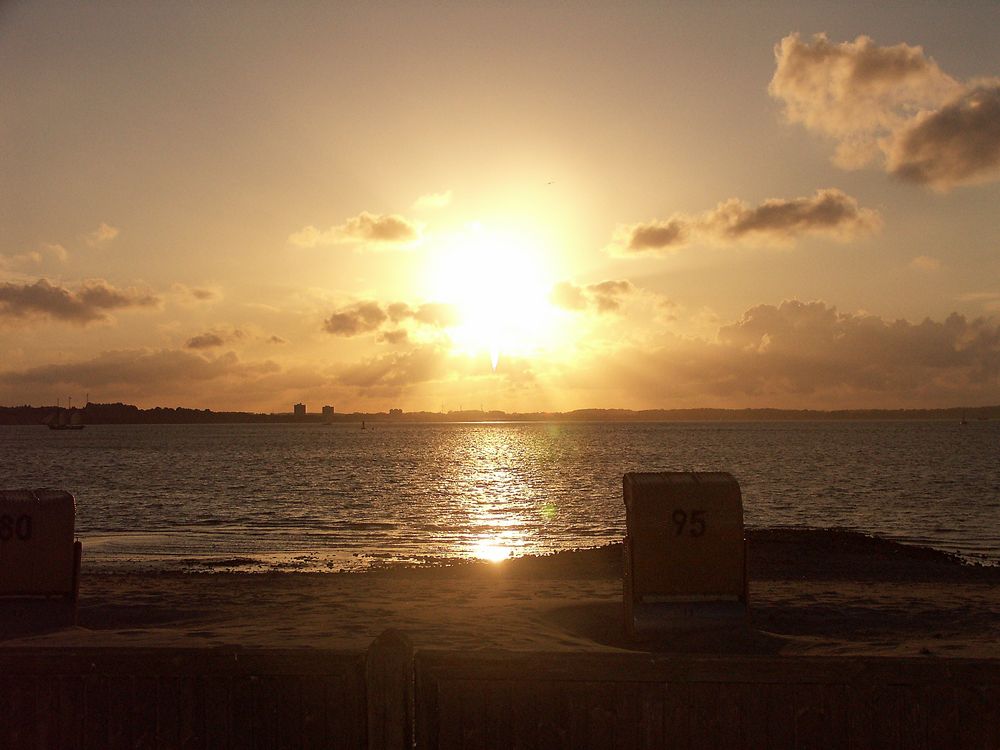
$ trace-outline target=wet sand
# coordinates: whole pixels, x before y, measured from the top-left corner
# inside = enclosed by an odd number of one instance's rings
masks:
[[[376,570],[362,573],[184,573],[88,572],[85,561],[76,627],[27,626],[15,603],[0,600],[0,648],[31,646],[76,647],[128,646],[365,648],[385,628],[401,628],[420,647],[452,649],[492,648],[547,651],[640,650],[685,653],[727,653],[918,656],[1000,658],[1000,568],[969,565],[940,552],[839,531],[749,530],[748,537],[751,610],[748,628],[679,633],[652,643],[632,644],[623,636],[621,545],[504,561]]]

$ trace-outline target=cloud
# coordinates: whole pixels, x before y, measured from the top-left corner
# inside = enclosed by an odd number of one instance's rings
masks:
[[[194,287],[179,283],[174,283],[171,288],[174,293],[176,302],[186,307],[197,306],[221,300],[223,296],[222,292],[219,288],[213,287]]]
[[[569,282],[560,282],[555,285],[550,295],[552,303],[567,310],[580,311],[588,309],[594,309],[600,313],[618,312],[621,308],[621,298],[632,293],[635,289],[634,285],[626,280],[609,280],[584,286],[578,286]]]
[[[431,382],[447,382],[449,387],[468,379],[502,376],[508,385],[518,386],[534,382],[535,376],[528,362],[522,358],[502,357],[499,370],[495,374],[487,358],[472,358],[451,353],[447,346],[437,343],[425,343],[397,351],[392,351],[351,364],[341,369],[336,376],[338,384],[356,388],[360,394],[390,396],[397,395],[412,387]]]
[[[940,260],[926,255],[914,257],[909,264],[911,268],[922,271],[930,272],[939,270],[941,266]]]
[[[266,339],[266,343],[270,344],[281,345],[287,344],[288,342],[287,340],[279,336],[275,335],[272,335]]]
[[[70,363],[49,364],[18,371],[0,372],[0,384],[20,386],[41,386],[72,385],[96,389],[122,385],[148,386],[151,390],[169,382],[185,382],[214,380],[231,374],[268,373],[280,368],[271,362],[242,366],[235,354],[229,353],[212,358],[178,350],[120,350],[104,352],[89,360]]]
[[[426,303],[416,307],[401,302],[393,303],[383,306],[375,301],[360,301],[335,311],[324,323],[324,330],[331,334],[343,336],[352,336],[379,330],[383,324],[389,322],[396,324],[409,320],[431,327],[442,328],[454,325],[457,321],[457,312],[453,305],[441,303]],[[381,339],[395,344],[392,336],[384,335]]]
[[[61,245],[56,243],[42,243],[39,250],[33,250],[11,255],[0,255],[0,269],[11,269],[22,268],[26,266],[39,266],[48,258],[52,258],[61,263],[67,262],[70,253]]]
[[[299,247],[308,248],[343,243],[358,243],[382,245],[407,245],[419,239],[419,233],[416,227],[402,216],[396,215],[380,215],[363,212],[357,216],[349,219],[343,224],[322,230],[310,225],[289,236],[288,242]]]
[[[1000,178],[1000,80],[976,85],[935,111],[922,113],[913,118],[895,134],[887,149],[887,170],[900,179],[944,191],[956,185],[982,183]]]
[[[84,240],[87,245],[91,247],[97,247],[110,242],[116,238],[119,233],[119,229],[106,223],[102,222],[97,229],[85,235]]]
[[[708,244],[787,244],[804,235],[825,235],[840,241],[847,241],[859,236],[877,231],[882,224],[878,211],[860,206],[856,199],[835,188],[819,189],[814,196],[786,199],[770,199],[755,207],[734,198],[719,204],[715,209],[692,215],[677,214],[665,221],[655,221],[619,227],[608,250],[614,255],[627,256],[645,253],[662,254],[696,242]]]
[[[33,318],[49,318],[83,325],[95,321],[107,319],[110,310],[144,307],[153,307],[159,304],[159,299],[153,295],[133,289],[117,289],[101,279],[86,281],[75,291],[51,283],[45,279],[41,279],[32,284],[0,283],[0,318],[26,319]]]
[[[383,331],[378,334],[378,341],[395,345],[403,344],[409,342],[409,335],[407,330],[403,329],[392,329],[394,330]]]
[[[715,340],[666,337],[658,348],[619,349],[597,365],[610,383],[648,404],[799,406],[826,408],[951,404],[981,399],[995,401],[1000,395],[1000,322],[987,318],[970,319],[954,313],[942,321],[887,320],[875,315],[839,312],[827,303],[792,300],[776,305],[758,305],[747,310],[739,320],[719,327]]]
[[[188,339],[185,346],[190,349],[205,349],[219,347],[236,340],[244,338],[244,332],[239,329],[234,329],[230,331],[211,331],[200,334]]]
[[[352,336],[377,330],[389,317],[377,302],[366,301],[356,303],[333,313],[324,323],[324,330],[332,334],[340,336]]]
[[[438,209],[446,207],[451,203],[452,197],[452,190],[448,190],[438,193],[432,193],[421,196],[414,202],[413,208],[417,210],[427,210]]]
[[[441,378],[447,373],[446,352],[438,346],[430,345],[413,348],[402,352],[393,352],[368,359],[344,368],[337,377],[338,383],[356,387],[363,390],[375,387],[388,387],[396,389]]]
[[[902,44],[881,48],[864,35],[852,42],[834,43],[821,33],[804,42],[798,34],[790,34],[775,47],[776,69],[767,91],[782,103],[785,119],[837,141],[834,163],[853,170],[878,160],[889,173],[901,179],[943,191],[957,185],[980,183],[1000,178],[1000,82],[996,79],[962,83],[942,71],[921,47]]]

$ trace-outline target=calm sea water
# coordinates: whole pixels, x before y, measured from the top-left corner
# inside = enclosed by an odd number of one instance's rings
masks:
[[[1000,421],[963,424],[953,422],[514,424],[377,424],[365,431],[349,425],[92,425],[79,432],[55,432],[39,427],[0,427],[0,487],[53,486],[74,492],[78,505],[77,527],[88,565],[113,567],[285,569],[322,570],[365,567],[374,563],[461,557],[491,558],[596,545],[621,538],[625,530],[620,476],[634,470],[726,470],[741,481],[747,524],[762,527],[843,527],[927,545],[996,563],[1000,561]]]

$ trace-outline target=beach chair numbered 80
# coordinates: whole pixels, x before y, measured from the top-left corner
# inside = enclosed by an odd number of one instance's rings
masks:
[[[626,473],[623,478],[623,492],[626,511],[627,535],[625,539],[624,592],[625,627],[629,636],[637,640],[678,629],[743,623],[747,617],[748,598],[742,500],[738,481],[726,472],[661,472],[657,473]]]
[[[40,604],[46,612],[55,609],[60,621],[69,624],[75,623],[82,546],[75,538],[75,499],[70,493],[60,490],[41,489],[37,490],[0,490],[0,615],[23,609],[37,614],[39,607],[28,605]]]

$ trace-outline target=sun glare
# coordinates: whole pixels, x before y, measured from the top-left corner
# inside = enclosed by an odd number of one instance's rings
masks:
[[[471,355],[488,353],[494,371],[503,355],[527,356],[545,347],[553,341],[558,317],[548,298],[555,278],[549,266],[551,259],[535,238],[524,234],[494,231],[479,225],[472,225],[446,242],[429,267],[428,287],[433,299],[454,304],[458,312],[458,322],[450,332],[455,349]]]

